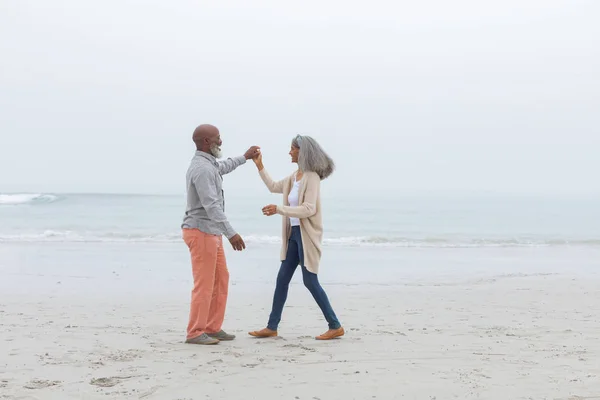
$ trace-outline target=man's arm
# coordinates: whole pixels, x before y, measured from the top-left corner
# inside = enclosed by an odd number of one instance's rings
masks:
[[[219,174],[223,175],[227,174],[233,171],[238,167],[243,164],[249,159],[256,157],[260,152],[260,146],[251,146],[246,152],[243,156],[233,157],[235,158],[229,158],[224,161],[219,161],[218,164]]]
[[[216,176],[212,171],[205,169],[200,169],[193,172],[192,179],[201,203],[203,207],[206,211],[209,218],[213,221],[217,223],[222,233],[229,239],[230,239],[237,234],[227,219],[220,203],[218,194],[216,188]]]
[[[219,174],[223,175],[227,174],[233,171],[238,167],[246,163],[246,159],[245,156],[237,156],[239,157],[229,158],[223,161],[219,161],[218,164]]]

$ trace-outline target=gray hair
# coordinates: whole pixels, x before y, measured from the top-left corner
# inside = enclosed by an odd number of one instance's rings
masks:
[[[299,148],[298,166],[301,171],[306,172],[314,172],[318,174],[322,181],[331,175],[335,168],[334,162],[329,156],[321,147],[316,140],[309,136],[297,135],[292,141],[292,146]]]

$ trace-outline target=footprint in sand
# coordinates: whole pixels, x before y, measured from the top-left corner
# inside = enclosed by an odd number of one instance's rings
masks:
[[[124,351],[120,351],[113,353],[109,354],[106,358],[113,361],[124,362],[130,362],[142,357],[141,350],[131,349],[130,350]]]
[[[62,383],[59,381],[37,380],[33,380],[24,385],[24,388],[33,390],[36,389],[41,389],[59,385]]]
[[[124,380],[130,379],[135,377],[146,376],[144,375],[139,375],[135,376],[117,376],[105,378],[95,378],[90,381],[90,384],[93,385],[101,387],[112,387]],[[145,378],[148,379],[150,378]]]
[[[90,381],[90,384],[93,385],[101,387],[112,387],[118,384],[119,383],[119,379],[115,378],[95,378]]]
[[[281,347],[288,348],[299,348],[299,349],[311,352],[315,352],[316,350],[317,349],[307,347],[299,344],[288,344]]]

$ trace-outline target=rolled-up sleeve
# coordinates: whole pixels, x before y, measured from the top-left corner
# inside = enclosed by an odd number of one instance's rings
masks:
[[[192,173],[192,179],[201,203],[211,221],[222,231],[220,232],[229,239],[237,234],[236,232],[228,221],[221,204],[220,197],[217,192],[216,186],[216,180],[219,179],[215,172],[207,169],[198,169]]]

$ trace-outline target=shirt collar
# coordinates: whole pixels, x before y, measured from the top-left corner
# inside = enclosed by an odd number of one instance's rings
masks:
[[[202,157],[208,160],[212,163],[216,165],[218,164],[217,159],[211,154],[201,151],[197,150],[196,152],[196,156]]]

